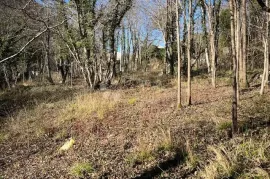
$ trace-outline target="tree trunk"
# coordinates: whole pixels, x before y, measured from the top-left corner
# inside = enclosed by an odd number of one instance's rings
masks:
[[[247,76],[247,68],[246,64],[247,60],[247,25],[246,27],[247,22],[246,5],[246,0],[242,0],[242,32],[242,62],[241,79],[241,84],[240,84],[242,88],[246,88],[248,87]]]
[[[265,86],[267,89],[268,87],[268,82],[269,78],[268,80],[269,72],[269,16],[267,12],[266,14],[266,23],[265,36],[263,40],[264,44],[264,71],[262,76],[262,80],[260,94],[263,95]],[[268,6],[268,0],[266,0],[266,6]]]
[[[50,45],[51,34],[50,30],[48,30],[47,35],[47,40],[46,51],[47,67],[47,71],[48,75],[47,78],[49,82],[53,85],[54,84],[51,73],[51,64],[50,51],[50,47],[51,43]]]
[[[4,63],[3,66],[4,77],[8,87],[8,89],[11,89],[11,84],[10,86],[9,78],[7,72],[8,74],[6,67]]]
[[[233,92],[232,109],[232,122],[233,126],[232,127],[233,133],[236,133],[238,129],[237,118],[237,61],[236,54],[235,37],[235,0],[230,0],[229,3],[230,4],[231,20],[230,19],[231,23],[231,44],[233,63]]]
[[[192,0],[190,0],[189,3],[189,14],[188,31],[188,43],[187,50],[188,64],[187,77],[188,75],[187,86],[187,104],[190,105],[191,105],[191,40],[192,18],[193,18],[192,15]]]
[[[241,36],[240,19],[239,4],[240,2],[235,0],[234,3],[234,14],[235,32],[235,40],[236,58],[236,88],[237,98],[237,102],[238,104],[240,99],[239,84],[239,62],[241,58]]]
[[[180,34],[179,17],[179,13],[178,2],[179,4],[178,0],[176,0],[176,19],[177,35],[177,44],[178,60],[178,87],[177,100],[177,104],[178,108],[181,108],[182,107],[181,100],[181,59],[180,42]]]

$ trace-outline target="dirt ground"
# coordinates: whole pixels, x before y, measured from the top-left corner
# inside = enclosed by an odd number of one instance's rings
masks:
[[[182,97],[183,106],[180,110],[176,108],[176,86],[174,80],[165,86],[138,85],[134,87],[115,90],[108,90],[92,93],[80,87],[71,88],[62,86],[34,87],[26,87],[12,91],[2,93],[0,97],[1,106],[0,111],[1,116],[0,141],[0,178],[12,178],[16,179],[25,178],[141,178],[203,178],[204,169],[218,159],[208,146],[225,146],[228,151],[233,151],[237,145],[249,140],[262,140],[269,137],[270,97],[269,92],[262,97],[258,96],[258,89],[254,87],[241,93],[239,116],[240,123],[239,134],[232,139],[230,129],[231,121],[231,101],[232,87],[225,82],[220,81],[216,89],[212,88],[207,80],[195,79],[192,84],[192,106],[185,106],[186,87],[183,82]],[[265,148],[265,161],[252,165],[245,164],[244,172],[258,167],[269,174],[270,170],[270,146]],[[71,138],[76,142],[68,151],[59,151],[60,147]],[[82,167],[81,171],[77,173],[71,170],[77,164],[88,164],[92,171]],[[238,175],[231,174],[235,179],[243,175],[237,169]],[[229,161],[241,162],[246,160],[235,160],[231,157]],[[269,140],[265,140],[268,145]]]

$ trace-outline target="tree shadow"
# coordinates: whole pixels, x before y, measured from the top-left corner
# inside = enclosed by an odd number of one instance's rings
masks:
[[[55,102],[66,99],[70,99],[71,98],[75,95],[78,90],[61,86],[57,86],[56,85],[52,86],[36,87],[24,86],[20,86],[15,88],[8,91],[3,92],[0,96],[0,120],[11,116],[19,111],[23,109],[31,109],[40,104],[46,102],[46,103]]]
[[[260,129],[269,128],[270,126],[270,118],[266,119],[268,118],[263,119],[263,118],[250,117],[248,120],[240,121],[239,122],[239,133],[244,133],[250,130],[252,130],[252,134],[253,133],[259,132],[260,131],[256,129]]]
[[[180,165],[185,161],[185,154],[179,149],[177,149],[176,152],[175,156],[172,158],[162,162],[155,166],[151,168],[146,170],[138,176],[137,176],[131,179],[146,179],[155,177],[161,175],[163,172],[173,168],[175,168]]]

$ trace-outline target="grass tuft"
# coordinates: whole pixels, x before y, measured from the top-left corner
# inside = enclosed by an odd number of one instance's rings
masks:
[[[87,176],[93,172],[94,170],[91,164],[89,163],[76,163],[71,167],[70,171],[71,175],[75,176],[76,177],[83,177]]]
[[[64,120],[81,120],[88,119],[92,114],[96,114],[96,115],[99,119],[103,119],[108,111],[112,110],[117,103],[120,99],[115,97],[112,93],[94,93],[90,94],[86,94],[77,96],[75,100],[73,100],[73,102],[67,106],[67,108],[63,110],[63,116]]]
[[[139,151],[135,153],[133,153],[127,156],[126,160],[129,164],[133,165],[135,164],[139,164],[152,161],[155,160],[155,157],[153,152],[151,151],[145,150],[141,150],[143,151]]]
[[[212,179],[217,178],[233,178],[237,177],[244,178],[254,178],[252,176],[256,176],[255,178],[267,178],[266,171],[260,166],[265,166],[270,160],[270,153],[269,149],[270,143],[267,136],[266,138],[261,140],[257,141],[251,139],[242,141],[239,145],[239,139],[232,143],[230,148],[226,148],[222,146],[218,146],[214,147],[213,146],[209,147],[209,151],[214,152],[215,158],[208,163],[200,174],[202,178]],[[243,175],[240,174],[243,173]]]
[[[218,129],[221,130],[226,130],[232,128],[232,122],[230,121],[231,122],[227,121],[225,122],[223,122],[218,125]]]
[[[249,178],[258,179],[270,179],[270,177],[269,173],[265,170],[261,168],[257,167],[257,168],[251,170],[251,171],[240,176],[239,175],[239,179],[251,179]]]

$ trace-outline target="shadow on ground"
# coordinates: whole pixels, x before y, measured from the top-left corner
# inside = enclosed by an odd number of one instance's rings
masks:
[[[182,151],[179,149],[178,151],[177,149],[175,156],[171,159],[165,160],[167,161],[162,162],[155,166],[147,170],[146,170],[141,174],[140,175],[133,178],[131,179],[146,179],[155,177],[159,176],[164,172],[168,170],[176,167],[180,165],[184,162],[185,158],[185,157]]]
[[[9,91],[6,91],[1,94],[0,95],[0,120],[10,116],[23,109],[30,109],[42,103],[56,102],[62,100],[71,98],[75,95],[78,90],[61,86],[44,86],[43,88],[37,87],[24,86],[20,86],[16,88]]]

